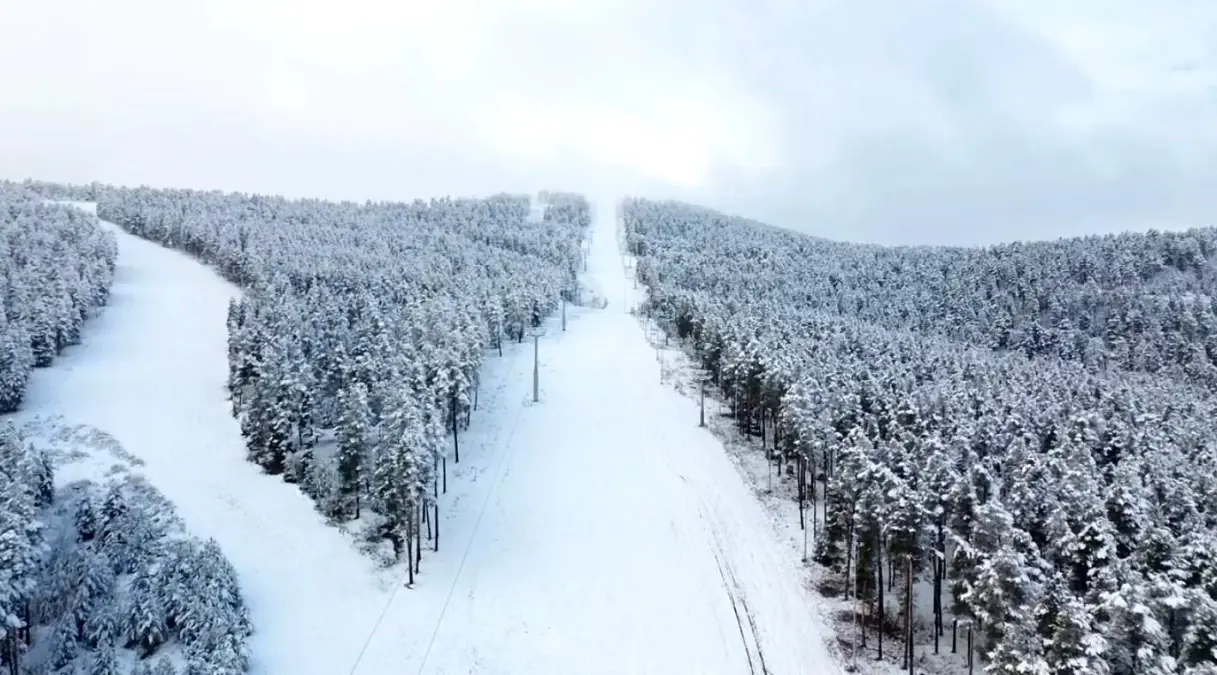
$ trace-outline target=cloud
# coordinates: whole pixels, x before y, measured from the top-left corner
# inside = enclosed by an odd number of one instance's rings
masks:
[[[1217,207],[1217,27],[1217,6],[1205,0],[1164,0],[1151,6],[1132,0],[923,0],[471,0],[421,1],[213,0],[187,4],[142,0],[50,0],[0,5],[0,175],[226,188],[357,199],[555,188],[689,198],[823,236],[893,243],[972,243],[1117,230],[1208,225]]]

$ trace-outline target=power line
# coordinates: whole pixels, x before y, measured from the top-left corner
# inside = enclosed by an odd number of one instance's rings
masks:
[[[423,673],[449,605],[486,511],[490,500],[505,474],[505,469],[513,438],[523,415],[524,407],[522,406],[517,412],[500,454],[499,464],[495,480],[487,491],[486,496],[461,559],[432,634],[419,666],[419,675]]]

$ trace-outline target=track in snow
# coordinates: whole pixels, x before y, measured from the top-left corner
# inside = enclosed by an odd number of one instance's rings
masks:
[[[69,350],[31,382],[25,414],[51,413],[103,429],[146,462],[144,473],[172,500],[194,534],[215,537],[238,571],[257,632],[252,640],[256,672],[331,675],[495,674],[570,675],[673,673],[783,675],[836,673],[790,555],[717,440],[697,424],[697,404],[660,384],[659,366],[638,322],[626,311],[637,294],[623,272],[611,200],[600,203],[586,281],[611,303],[606,310],[570,310],[568,333],[554,319],[541,343],[541,404],[531,405],[532,345],[512,345],[503,357],[488,355],[480,407],[462,441],[462,464],[450,464],[449,493],[441,497],[444,543],[439,553],[427,553],[415,588],[393,590],[339,531],[324,524],[304,495],[245,461],[243,443],[225,395],[227,301],[238,292],[197,261],[119,231],[119,267],[109,307],[86,327],[86,344]]]
[[[570,311],[568,333],[552,320],[541,346],[541,403],[530,404],[530,353],[516,366],[522,375],[498,412],[505,421],[489,482],[472,505],[449,514],[446,561],[424,563],[424,577],[416,588],[398,594],[357,673],[588,675],[704,673],[775,675],[840,672],[823,647],[820,622],[812,612],[794,562],[718,441],[706,430],[697,428],[697,404],[660,384],[659,364],[636,319],[626,311],[638,293],[624,275],[611,200],[598,210],[586,281],[610,302],[608,309]]]
[[[314,675],[345,673],[362,638],[367,634],[387,593],[370,561],[361,556],[338,530],[325,524],[307,497],[279,478],[266,476],[245,459],[244,444],[226,398],[227,349],[225,321],[228,301],[239,292],[207,268],[184,255],[130,235],[107,223],[118,239],[119,257],[111,298],[101,315],[86,325],[82,345],[67,349],[50,368],[35,371],[19,418],[61,414],[66,424],[87,424],[109,433],[129,452],[146,462],[140,471],[173,502],[193,535],[215,538],[237,570],[255,628],[251,641],[254,673]]]

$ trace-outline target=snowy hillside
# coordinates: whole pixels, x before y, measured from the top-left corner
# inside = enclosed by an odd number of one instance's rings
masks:
[[[366,630],[375,619],[371,609],[385,594],[370,561],[358,554],[340,532],[326,525],[307,498],[294,487],[264,478],[256,467],[245,461],[244,444],[226,398],[225,381],[227,350],[225,316],[236,289],[197,262],[110,226],[119,241],[118,267],[109,306],[86,329],[84,344],[65,353],[54,368],[35,373],[20,420],[38,416],[61,416],[65,423],[101,429],[140,463],[138,470],[174,504],[192,534],[215,539],[237,571],[255,629],[251,642],[254,672],[332,673],[350,665],[348,655],[341,652],[304,653],[295,646],[333,639],[334,629],[324,617],[338,612],[354,630]]]
[[[33,380],[23,418],[67,448],[74,438],[105,438],[101,446],[165,493],[192,532],[215,539],[237,573],[253,627],[251,671],[262,673],[672,673],[834,673],[812,604],[759,505],[713,436],[697,427],[693,403],[660,383],[660,368],[637,320],[627,310],[635,304],[610,200],[596,214],[591,254],[580,283],[609,304],[602,309],[570,306],[544,322],[539,340],[539,402],[532,402],[533,347],[527,340],[492,351],[479,375],[479,410],[462,433],[462,463],[452,465],[447,492],[438,496],[440,547],[430,524],[418,535],[433,552],[409,589],[402,568],[379,569],[293,485],[274,480],[245,459],[246,447],[226,396],[229,300],[239,292],[204,266],[184,256],[115,229],[119,252],[113,295],[105,313],[88,327],[83,344]],[[99,476],[113,461],[87,443],[74,443],[81,457],[75,476]]]
[[[476,502],[445,525],[451,545],[414,590],[400,592],[370,646],[361,672],[376,673],[393,666],[410,673],[716,673],[834,673],[810,598],[760,506],[713,436],[698,427],[696,406],[660,382],[660,366],[630,308],[633,291],[619,251],[612,201],[604,201],[596,211],[587,283],[610,302],[606,309],[570,309],[565,333],[558,318],[549,320],[540,346],[540,402],[533,405],[527,377],[517,380],[500,413],[503,420],[492,466],[482,478]]]
[[[1217,274],[1217,229],[1118,235],[974,249],[890,248],[826,241],[680,203],[628,200],[624,207],[628,241],[648,296],[643,312],[706,376],[718,427],[791,541],[790,558],[809,558],[807,576],[828,599],[843,651],[863,667],[884,671],[1022,673],[1209,674],[1217,667],[1217,402]]]
[[[84,323],[106,303],[113,275],[116,252],[113,237],[99,227],[93,215],[61,204],[47,203],[33,190],[25,186],[0,181],[0,413],[12,412],[20,408],[31,369],[49,366],[60,351],[79,342]]]

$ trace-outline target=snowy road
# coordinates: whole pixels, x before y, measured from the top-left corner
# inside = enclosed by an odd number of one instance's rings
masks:
[[[542,402],[534,407],[528,401],[528,359],[517,365],[519,398],[506,401],[498,412],[505,420],[495,462],[473,508],[451,512],[445,570],[398,596],[369,647],[361,673],[613,674],[829,674],[839,672],[824,649],[821,629],[787,548],[779,544],[765,513],[714,436],[697,426],[697,405],[660,383],[659,363],[640,326],[621,303],[636,294],[623,272],[611,200],[597,214],[587,281],[610,301],[608,309],[572,312],[568,333],[552,322],[549,337],[541,343]]]

